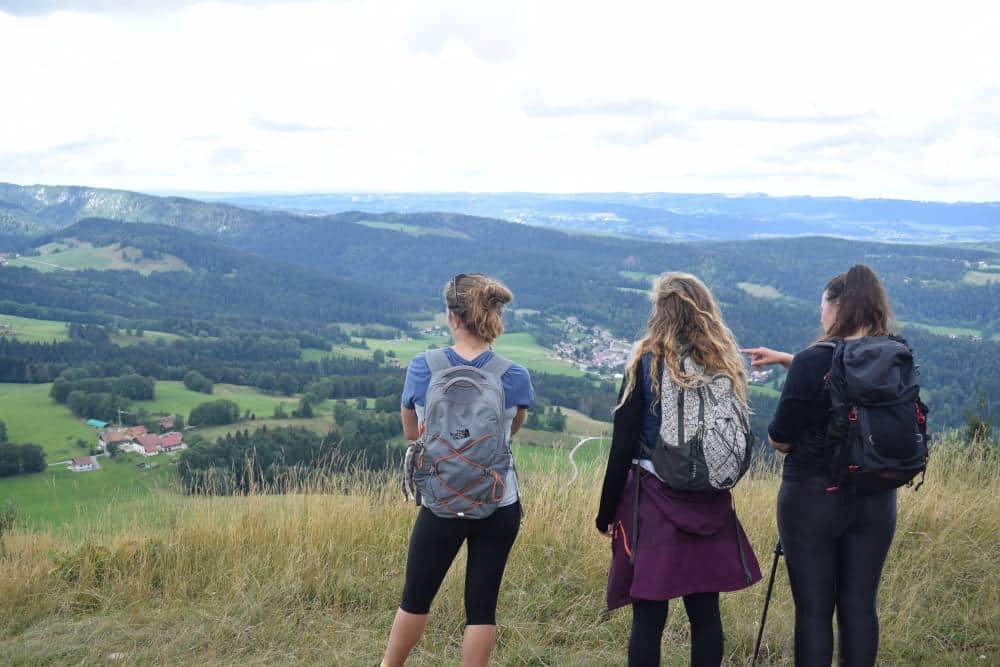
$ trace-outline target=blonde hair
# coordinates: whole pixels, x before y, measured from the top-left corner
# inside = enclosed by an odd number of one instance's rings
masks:
[[[675,384],[685,388],[693,388],[709,376],[721,373],[727,375],[733,382],[735,395],[746,405],[747,399],[747,380],[744,362],[732,333],[725,323],[712,294],[700,280],[691,274],[676,272],[667,272],[655,279],[650,294],[652,305],[645,335],[636,343],[626,368],[622,398],[615,410],[619,409],[634,389],[641,371],[641,359],[644,354],[651,352],[650,379],[654,395],[659,397],[662,368],[666,368]],[[681,352],[685,348],[693,361],[704,369],[704,376],[680,368]]]
[[[512,301],[514,295],[503,283],[482,274],[459,274],[445,285],[443,294],[448,309],[458,317],[465,328],[475,335],[491,343],[503,333],[504,329],[502,313],[504,305]]]

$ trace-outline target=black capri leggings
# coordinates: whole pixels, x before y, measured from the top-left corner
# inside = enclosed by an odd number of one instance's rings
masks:
[[[682,597],[690,624],[691,634],[690,665],[694,667],[720,667],[723,658],[724,638],[719,603],[719,592],[693,594]],[[656,601],[636,600],[632,603],[633,623],[628,648],[628,667],[658,667],[661,663],[661,644],[668,613],[668,601]]]
[[[496,609],[500,585],[509,554],[519,530],[521,517],[521,507],[518,503],[499,508],[488,518],[476,520],[438,517],[425,507],[421,508],[411,534],[404,587],[400,609],[411,614],[426,614],[450,566],[463,542],[468,540],[467,568],[464,594],[467,625],[496,625]]]
[[[833,649],[832,617],[836,609],[838,625],[839,664],[846,667],[869,667],[875,664],[879,640],[876,598],[882,570],[896,528],[896,491],[892,490],[868,495],[852,493],[845,488],[830,494],[826,490],[830,483],[825,476],[814,475],[798,480],[783,480],[778,495],[777,519],[795,605],[795,666],[800,667],[830,666]]]

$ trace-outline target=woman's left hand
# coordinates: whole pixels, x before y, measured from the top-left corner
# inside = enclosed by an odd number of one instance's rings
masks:
[[[769,443],[772,448],[782,453],[786,454],[790,452],[792,448],[791,444],[787,443],[780,443],[775,441],[769,437]]]

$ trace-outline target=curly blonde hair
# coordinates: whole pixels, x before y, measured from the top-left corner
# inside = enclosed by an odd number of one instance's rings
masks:
[[[680,367],[682,350],[686,349],[692,360],[704,369],[704,375],[726,374],[733,382],[734,390],[741,403],[747,404],[747,379],[744,361],[732,332],[725,323],[712,294],[699,279],[689,273],[667,272],[654,279],[650,295],[652,306],[645,334],[634,346],[631,358],[626,367],[622,397],[615,410],[619,409],[634,389],[641,371],[641,359],[644,354],[652,353],[653,362],[650,366],[650,379],[654,395],[659,397],[662,368],[666,368],[675,385],[692,389],[707,378],[699,374],[686,371]]]

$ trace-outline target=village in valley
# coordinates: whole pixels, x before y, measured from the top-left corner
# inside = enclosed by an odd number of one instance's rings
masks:
[[[625,339],[617,338],[607,329],[597,326],[589,326],[574,315],[564,318],[549,318],[549,323],[561,332],[561,341],[552,346],[549,357],[569,363],[584,372],[589,373],[605,380],[622,380],[624,369],[632,353],[633,342]],[[776,375],[772,368],[758,369],[748,368],[748,382],[753,385],[762,385],[772,381]],[[420,335],[427,337],[448,337],[448,330],[444,325],[436,324],[419,329]],[[410,336],[404,336],[402,340],[411,342]],[[532,313],[536,311],[520,311]]]
[[[623,370],[632,353],[633,345],[630,341],[616,338],[606,329],[595,326],[588,327],[572,316],[565,319],[563,325],[564,342],[555,345],[554,350],[557,357],[569,362],[587,372],[591,372],[605,379],[613,378],[617,380],[623,378]],[[769,368],[760,370],[748,369],[748,380],[750,384],[764,384],[774,377],[774,370]]]
[[[145,425],[129,426],[117,426],[95,419],[86,420],[87,425],[97,429],[97,454],[73,458],[69,463],[69,469],[76,472],[83,472],[101,469],[98,457],[104,455],[113,456],[125,452],[133,452],[144,457],[149,457],[177,452],[187,448],[182,432],[174,430],[177,419],[173,414],[159,418],[159,433],[152,433]],[[151,466],[144,461],[137,465],[143,469]]]
[[[557,357],[570,363],[584,371],[591,372],[603,377],[613,377],[619,380],[631,353],[632,343],[626,340],[616,338],[606,329],[596,326],[588,327],[576,317],[571,316],[562,321],[562,330],[565,336],[564,341],[554,346],[554,352]]]

